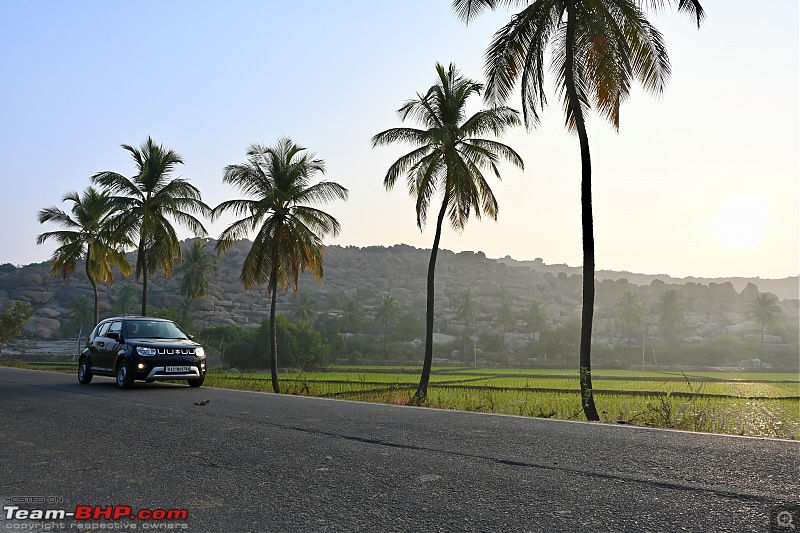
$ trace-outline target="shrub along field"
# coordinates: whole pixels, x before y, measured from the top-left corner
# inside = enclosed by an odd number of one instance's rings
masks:
[[[800,440],[800,377],[797,373],[647,372],[624,370],[597,370],[593,374],[596,401],[601,417],[604,422],[727,434]],[[582,419],[577,372],[554,369],[476,369],[442,367],[433,369],[427,406],[436,408],[563,419]],[[418,367],[361,367],[340,367],[331,371],[287,373],[280,374],[281,389],[292,394],[407,405],[419,380]],[[228,373],[221,371],[209,371],[204,386],[272,392],[269,373]],[[77,363],[30,363],[18,366],[66,372],[77,372]]]

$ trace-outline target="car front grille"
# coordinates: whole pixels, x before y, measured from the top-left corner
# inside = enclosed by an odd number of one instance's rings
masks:
[[[192,348],[157,348],[157,355],[194,355],[196,350]]]

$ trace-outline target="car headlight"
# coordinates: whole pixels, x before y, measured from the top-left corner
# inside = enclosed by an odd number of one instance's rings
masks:
[[[201,347],[197,347],[195,350],[195,355],[199,357],[201,357],[205,356],[205,353],[203,348]]]
[[[136,348],[137,352],[140,356],[155,356],[156,354],[156,349],[154,348],[142,347],[141,346]]]

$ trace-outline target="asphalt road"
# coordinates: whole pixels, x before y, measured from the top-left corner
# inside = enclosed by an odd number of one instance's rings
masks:
[[[138,383],[130,390],[117,390],[111,378],[96,378],[89,386],[78,385],[76,376],[0,367],[0,500],[25,510],[74,509],[78,506],[129,506],[133,509],[186,509],[189,517],[184,521],[95,520],[28,521],[0,515],[0,533],[31,527],[53,531],[86,528],[122,530],[172,526],[194,532],[339,531],[789,531],[800,526],[798,510],[800,443],[794,442],[426,409],[172,385]],[[44,496],[45,503],[31,503],[26,496]],[[774,517],[782,509],[794,514],[783,514],[780,528]]]

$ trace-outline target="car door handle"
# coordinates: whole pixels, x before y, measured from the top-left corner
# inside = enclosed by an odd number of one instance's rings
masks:
[[[101,347],[104,347],[105,345],[105,343],[103,342],[97,342],[96,344]]]

